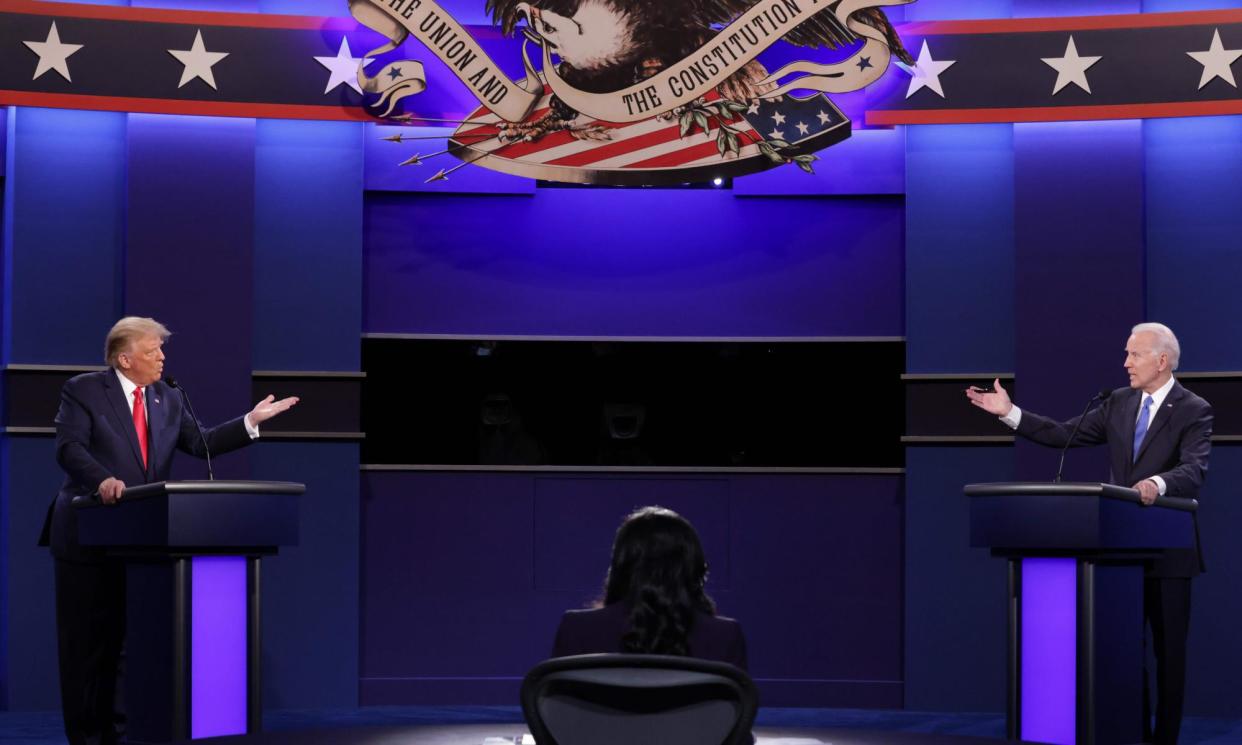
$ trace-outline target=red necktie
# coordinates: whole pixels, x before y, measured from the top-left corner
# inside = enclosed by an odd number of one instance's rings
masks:
[[[141,451],[144,468],[147,468],[148,456],[148,433],[144,402],[143,392],[143,388],[136,388],[133,393],[134,397],[133,416],[134,425]]]

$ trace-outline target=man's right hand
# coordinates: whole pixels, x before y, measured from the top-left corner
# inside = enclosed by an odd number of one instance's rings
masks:
[[[124,490],[126,488],[124,482],[113,477],[110,477],[101,482],[97,490],[101,500],[104,504],[111,505],[119,501]]]
[[[1011,411],[1013,405],[1009,396],[997,378],[994,382],[994,391],[986,391],[973,387],[966,389],[966,394],[972,404],[998,417],[1004,417]]]

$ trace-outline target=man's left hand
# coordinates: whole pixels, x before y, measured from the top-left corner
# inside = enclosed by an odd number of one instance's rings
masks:
[[[261,423],[289,409],[300,400],[296,397],[289,397],[276,401],[273,395],[269,395],[257,404],[247,415],[251,424],[256,427]]]
[[[1159,494],[1159,490],[1157,484],[1148,478],[1133,485],[1133,488],[1139,491],[1141,500],[1143,505],[1148,506],[1152,505]]]

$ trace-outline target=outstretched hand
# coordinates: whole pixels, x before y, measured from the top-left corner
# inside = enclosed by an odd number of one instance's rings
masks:
[[[965,390],[967,396],[972,404],[998,417],[1006,416],[1013,407],[1010,397],[997,378],[994,382],[994,391],[985,391],[973,386]]]
[[[273,395],[269,395],[257,404],[248,415],[252,425],[257,426],[261,423],[289,409],[299,401],[299,397],[289,397],[276,401]]]

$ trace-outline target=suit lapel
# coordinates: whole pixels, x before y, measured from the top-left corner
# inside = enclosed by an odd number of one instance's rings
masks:
[[[125,433],[139,469],[143,468],[141,452],[133,422],[133,417],[123,391],[113,369],[105,372],[103,380],[107,398],[111,406],[114,417],[114,422],[118,430]]]
[[[153,480],[154,468],[157,458],[157,448],[162,441],[162,436],[164,432],[167,418],[167,403],[163,395],[154,384],[145,387],[145,398],[148,415],[148,480]]]
[[[1184,390],[1180,385],[1175,383],[1158,410],[1151,412],[1152,420],[1148,431],[1145,436],[1138,453],[1135,462],[1142,458],[1148,447],[1155,437],[1169,421],[1177,405],[1184,394]]]
[[[1128,396],[1123,408],[1123,428],[1126,434],[1126,452],[1133,457],[1133,442],[1136,429],[1138,413],[1141,396],[1141,392],[1137,392],[1132,389]],[[1130,459],[1131,466],[1134,460]]]

